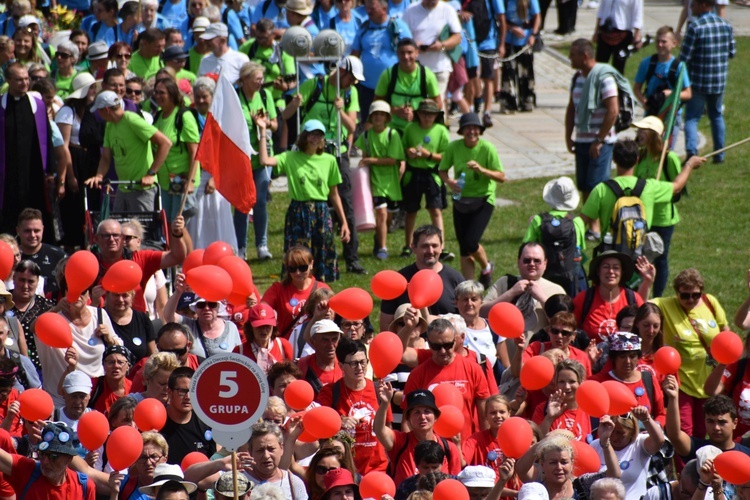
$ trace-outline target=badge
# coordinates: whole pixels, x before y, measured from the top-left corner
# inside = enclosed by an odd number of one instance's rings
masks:
[[[210,430],[206,430],[204,434],[204,437],[206,441],[211,441],[212,439],[212,431]]]
[[[636,388],[635,388],[634,392],[637,397],[640,397],[644,395],[645,393],[645,391],[643,387],[638,387]]]
[[[292,307],[296,307],[298,305],[299,301],[297,298],[291,298],[289,302],[289,303]]]
[[[228,348],[228,344],[225,342],[221,342],[219,346],[222,350],[227,350]]]
[[[630,461],[623,461],[619,463],[621,471],[624,471],[628,469],[629,469],[630,463]]]
[[[15,316],[15,314],[14,312],[9,310],[5,312],[5,316],[11,318]]]
[[[45,434],[43,437],[43,441],[48,442],[54,439],[54,432],[50,431],[46,433]]]
[[[96,344],[96,339],[92,337],[87,341],[88,345],[93,346],[97,345]]]
[[[65,432],[61,432],[58,436],[58,440],[63,443],[67,443],[70,439],[70,437],[69,433]]]
[[[425,144],[429,144],[431,141],[431,137],[429,136],[424,136],[423,141]]]
[[[132,341],[135,346],[141,346],[143,342],[139,337],[134,337]]]
[[[717,324],[713,319],[709,321],[708,324],[710,328],[716,328],[717,326]]]
[[[497,452],[493,450],[494,451],[490,451],[487,455],[487,459],[491,462],[495,462],[493,461],[497,460],[498,456]]]
[[[552,219],[550,223],[553,227],[557,227],[560,226],[561,222],[557,219]]]
[[[38,449],[41,451],[45,451],[49,446],[49,443],[47,442],[43,442],[38,445]]]

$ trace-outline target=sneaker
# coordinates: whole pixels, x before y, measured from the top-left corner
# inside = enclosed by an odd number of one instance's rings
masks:
[[[482,284],[486,291],[493,283],[492,276],[494,269],[494,264],[490,262],[490,270],[481,272],[478,280],[480,284]]]
[[[368,274],[367,270],[362,267],[359,263],[355,261],[347,265],[347,271],[351,273],[357,274],[364,275]]]
[[[592,1],[590,0],[587,4],[586,8],[592,10],[598,9],[599,7],[599,2],[597,1]]]
[[[247,260],[247,257],[246,248],[244,247],[238,249],[238,254],[236,254],[244,260]]]
[[[438,259],[442,262],[449,262],[454,260],[455,258],[455,254],[451,252],[444,251],[442,251]]]
[[[377,251],[376,255],[375,255],[377,259],[382,260],[386,260],[388,257],[388,252],[386,248],[382,248]]]
[[[586,231],[585,236],[586,240],[589,241],[593,242],[597,242],[601,240],[601,234],[593,231],[589,229],[589,230]]]
[[[257,252],[259,261],[260,260],[269,260],[273,258],[273,256],[270,252],[267,246],[263,245],[257,247]]]
[[[400,255],[402,257],[411,257],[413,253],[412,249],[409,247],[408,246],[404,246]]]
[[[486,112],[484,112],[482,120],[482,124],[485,128],[489,128],[493,127],[493,122],[490,113]]]

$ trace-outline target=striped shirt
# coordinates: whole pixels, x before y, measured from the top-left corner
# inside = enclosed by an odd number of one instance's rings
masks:
[[[680,58],[687,66],[693,90],[702,94],[720,94],[724,92],[727,80],[728,66],[728,59],[734,57],[736,49],[732,26],[725,20],[710,12],[701,15],[688,27],[686,35],[683,41]]]
[[[611,76],[602,79],[599,94],[601,98],[600,106],[592,112],[589,122],[589,132],[584,132],[580,130],[578,120],[578,113],[575,114],[575,142],[590,143],[594,141],[597,136],[606,115],[606,109],[603,104],[604,100],[610,97],[617,97],[618,93],[618,88],[615,79]],[[572,96],[574,108],[577,109],[581,98],[582,90],[585,79],[580,71],[574,78],[572,86]],[[607,143],[614,143],[616,140],[616,133],[613,125],[604,141]]]

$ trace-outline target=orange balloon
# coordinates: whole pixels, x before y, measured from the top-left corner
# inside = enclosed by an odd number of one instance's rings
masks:
[[[439,482],[435,487],[433,494],[433,500],[469,500],[469,494],[467,489],[460,481],[453,479],[446,479]]]
[[[107,417],[99,411],[93,410],[83,415],[79,420],[78,428],[77,432],[79,440],[83,447],[90,451],[96,450],[104,444],[109,434],[110,427]]]
[[[394,332],[384,331],[376,334],[370,345],[369,352],[370,361],[375,376],[380,379],[384,378],[389,374],[400,364],[403,350],[403,346],[401,340]]]
[[[436,272],[430,269],[424,269],[419,271],[412,277],[407,286],[409,301],[415,309],[420,309],[431,306],[438,302],[442,295],[444,286],[441,278]]]
[[[154,398],[146,398],[137,404],[134,413],[134,421],[138,427],[142,432],[151,431],[160,431],[166,423],[167,417],[166,408],[162,402]]]
[[[383,300],[391,300],[399,297],[406,291],[408,283],[405,277],[396,271],[390,270],[384,270],[375,274],[371,281],[371,289],[375,296]]]
[[[574,470],[573,472],[574,476],[579,476],[585,473],[597,473],[601,467],[601,460],[596,450],[587,443],[575,440],[571,440],[570,442],[574,450]]]
[[[302,410],[308,407],[312,402],[315,396],[313,388],[306,380],[295,380],[286,386],[284,393],[284,401],[293,409],[298,410]]]
[[[327,439],[335,435],[341,428],[341,418],[337,411],[332,408],[320,406],[310,410],[303,416],[303,425],[306,432],[318,439]]]
[[[714,467],[716,471],[723,479],[732,484],[741,485],[750,481],[750,457],[739,451],[730,450],[719,454],[714,460]]]
[[[637,406],[637,401],[634,393],[626,386],[618,381],[610,380],[602,382],[602,385],[606,390],[609,395],[610,406],[608,413],[610,415],[619,415],[627,413],[634,407]]]
[[[209,458],[201,452],[193,451],[184,456],[180,466],[183,472],[187,470],[191,466],[195,464],[209,461]]]
[[[600,382],[592,380],[585,380],[579,387],[576,392],[576,401],[582,410],[595,418],[599,418],[608,413],[610,406],[610,400],[608,391]]]
[[[243,294],[245,298],[253,292],[255,288],[253,282],[252,272],[246,261],[240,257],[232,255],[221,259],[217,265],[225,270],[231,277],[233,285],[232,294]]]
[[[434,426],[434,432],[443,437],[452,438],[462,431],[465,421],[462,409],[456,407],[452,405],[447,405],[439,407],[440,415],[436,420]]]
[[[533,430],[527,421],[520,417],[511,417],[502,423],[498,431],[497,441],[505,456],[516,459],[521,457],[527,452],[531,445],[533,440]]]
[[[525,327],[525,323],[522,312],[513,304],[505,302],[500,302],[491,307],[488,317],[488,321],[491,328],[495,333],[505,338],[519,338],[524,333]]]
[[[520,374],[520,380],[522,387],[528,390],[538,390],[542,389],[550,384],[554,376],[555,368],[551,360],[544,356],[539,355],[533,357],[523,364]]]
[[[39,340],[49,347],[67,349],[73,345],[73,341],[71,327],[67,320],[61,314],[49,312],[45,312],[39,316],[34,324],[34,331]]]
[[[654,367],[657,372],[663,375],[672,375],[677,373],[681,365],[681,358],[679,352],[674,348],[670,346],[664,346],[657,350],[654,356]]]
[[[105,447],[109,462],[114,470],[118,471],[127,469],[135,463],[139,459],[143,449],[143,440],[138,430],[131,426],[124,425],[117,428],[111,433]]]
[[[359,490],[361,498],[369,498],[380,499],[384,495],[396,496],[396,487],[392,478],[385,473],[380,471],[371,471],[363,477],[359,485]]]
[[[98,277],[99,271],[99,263],[97,257],[91,252],[87,250],[79,250],[72,255],[68,260],[65,267],[65,278],[68,289],[66,298],[70,302],[76,302],[85,291],[93,285]]]
[[[358,287],[352,287],[343,290],[336,294],[328,300],[328,306],[343,318],[350,320],[362,320],[368,316],[372,312],[373,306],[373,302],[372,298],[368,292]]]
[[[234,255],[234,253],[231,246],[222,241],[217,241],[210,244],[204,251],[202,265],[217,265],[225,257]]]
[[[54,409],[54,404],[50,395],[42,389],[27,389],[19,395],[18,400],[20,404],[20,414],[22,418],[29,421],[46,420],[50,418]]]
[[[131,260],[121,260],[112,265],[105,274],[102,280],[102,287],[109,292],[118,293],[124,293],[132,291],[140,284],[143,274],[141,267],[136,263]]]
[[[214,265],[203,265],[189,271],[186,275],[186,281],[198,296],[208,301],[220,301],[229,296],[232,291],[233,284],[230,275],[223,269]]]
[[[204,249],[196,249],[189,253],[183,262],[182,267],[182,272],[186,274],[186,273],[192,269],[202,265],[205,251]]]
[[[715,360],[722,364],[728,365],[737,362],[742,355],[744,347],[742,339],[735,333],[730,331],[725,331],[720,333],[712,340],[710,350],[712,355]]]
[[[9,278],[13,268],[15,264],[15,259],[13,250],[9,244],[3,241],[0,241],[0,281],[5,281]]]
[[[464,409],[464,399],[459,389],[451,383],[440,383],[431,390],[435,398],[436,406],[441,407],[446,405],[450,405],[460,409]]]

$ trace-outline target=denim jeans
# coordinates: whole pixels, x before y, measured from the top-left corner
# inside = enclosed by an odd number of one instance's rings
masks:
[[[671,241],[675,228],[674,224],[673,226],[654,226],[650,229],[660,235],[664,244],[664,250],[662,254],[655,259],[653,263],[656,269],[656,274],[653,289],[654,297],[661,297],[667,285],[669,272],[668,255]]]
[[[725,146],[725,124],[722,111],[723,103],[723,94],[704,94],[698,93],[694,89],[691,100],[686,103],[685,118],[685,129],[686,151],[689,155],[695,155],[698,151],[698,124],[702,116],[705,109],[709,117],[711,127],[714,151],[721,149]],[[720,161],[723,159],[725,155],[721,154],[714,158]]]
[[[253,208],[253,223],[255,235],[255,246],[267,246],[267,228],[268,224],[267,201],[268,190],[271,178],[271,167],[263,167],[253,170],[253,175],[256,192],[256,202]],[[244,214],[238,210],[234,210],[234,224],[239,248],[245,248],[247,244],[248,220],[248,214]]]
[[[612,153],[614,144],[605,143],[601,145],[600,153],[598,159],[592,159],[589,154],[591,145],[591,142],[575,142],[576,170],[576,182],[579,190],[587,193],[592,191],[596,185],[610,178],[612,159]]]

